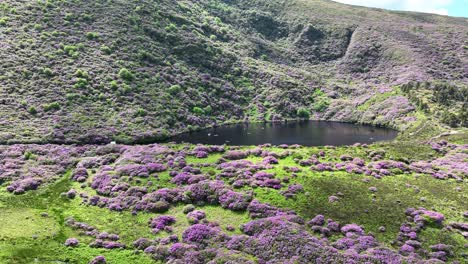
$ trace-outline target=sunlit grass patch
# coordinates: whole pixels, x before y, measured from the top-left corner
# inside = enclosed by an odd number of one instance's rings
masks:
[[[26,238],[31,239],[39,239],[41,240],[55,236],[59,231],[60,228],[53,218],[41,216],[42,211],[28,208],[4,208],[0,210],[1,225],[0,223],[0,240]]]

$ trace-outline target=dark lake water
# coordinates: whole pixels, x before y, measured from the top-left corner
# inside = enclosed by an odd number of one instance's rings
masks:
[[[332,145],[336,146],[343,145],[351,145],[355,143],[372,143],[378,141],[394,139],[397,135],[397,131],[391,129],[337,122],[315,121],[296,121],[284,123],[255,123],[230,125],[189,133],[181,134],[168,140],[180,143],[184,142],[186,143],[220,145],[224,144],[231,145],[258,145],[268,143],[275,145],[286,144],[298,144],[306,146],[311,146]]]

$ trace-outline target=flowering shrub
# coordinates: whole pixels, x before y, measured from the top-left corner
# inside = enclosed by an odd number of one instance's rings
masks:
[[[323,226],[325,223],[325,217],[322,215],[318,215],[316,216],[311,220],[307,223],[310,226]]]
[[[42,182],[42,180],[37,178],[28,177],[15,181],[8,186],[7,187],[7,191],[11,192],[15,194],[22,194],[27,191],[30,190],[35,190],[39,187]]]
[[[292,184],[290,185],[289,185],[286,191],[282,191],[281,194],[287,198],[291,198],[295,196],[297,194],[304,191],[304,189],[302,185],[298,184]]]
[[[119,166],[116,172],[120,175],[136,176],[141,177],[148,177],[150,172],[148,171],[148,167],[144,165],[132,164],[127,164],[129,165]]]
[[[265,164],[277,164],[279,163],[277,159],[275,157],[271,156],[268,156],[264,158],[262,162]]]
[[[74,238],[69,238],[65,241],[64,245],[65,243],[65,246],[70,247],[74,247],[78,246],[79,242],[78,239]]]
[[[183,242],[202,246],[206,246],[209,242],[211,240],[218,235],[219,235],[219,229],[206,225],[200,224],[196,224],[191,226],[183,232],[182,236]]]
[[[328,199],[329,203],[333,203],[339,201],[339,197],[332,195],[333,196],[329,196]]]
[[[125,245],[121,243],[113,241],[105,241],[101,239],[96,239],[94,242],[90,243],[90,247],[99,248],[112,249],[125,248]]]
[[[188,183],[192,176],[191,174],[184,172],[180,172],[182,173],[178,173],[171,181],[171,182],[176,184],[179,185],[187,184]]]
[[[140,250],[144,250],[150,246],[151,246],[151,241],[149,239],[145,238],[139,238],[132,243],[133,247]]]
[[[172,216],[161,216],[154,218],[150,219],[149,225],[152,229],[152,232],[155,234],[159,233],[160,231],[164,230],[169,226],[175,223],[176,222],[176,218]]]
[[[206,216],[205,212],[201,210],[196,210],[189,212],[187,215],[187,217],[190,223],[195,224],[200,223],[198,222],[206,217]]]
[[[75,198],[77,193],[76,190],[72,189],[70,190],[69,191],[65,193],[65,196],[69,199],[73,199]]]
[[[167,170],[167,166],[159,163],[150,163],[146,164],[146,169],[147,169],[149,173],[160,172],[166,171]]]
[[[107,262],[105,257],[103,256],[98,256],[96,257],[88,263],[91,264],[106,264]]]
[[[275,216],[280,215],[285,215],[292,212],[284,212],[279,209],[272,206],[268,204],[262,203],[261,203],[257,200],[252,200],[252,202],[248,205],[247,210],[248,211],[251,218],[263,218]]]
[[[364,233],[364,231],[361,226],[354,224],[350,224],[346,225],[341,228],[341,232],[343,232],[345,234],[350,233],[354,233],[358,235],[363,235]]]
[[[411,215],[414,216],[414,221],[417,222],[423,222],[431,224],[432,223],[436,224],[441,225],[445,218],[443,214],[436,212],[428,210],[422,208],[422,209],[416,211]]]
[[[203,151],[199,151],[197,152],[196,153],[196,157],[201,159],[203,158],[207,158],[208,156],[208,152]]]
[[[250,194],[241,193],[232,191],[228,190],[221,194],[219,198],[219,202],[223,208],[224,208],[232,210],[237,210],[237,211],[246,209],[252,199],[252,195]]]
[[[229,151],[225,153],[223,157],[229,160],[238,160],[248,158],[246,157],[250,154],[248,152],[244,152],[235,150],[231,151]]]
[[[75,169],[72,174],[72,180],[74,180],[78,182],[85,182],[87,179],[89,175],[87,169],[83,167],[79,167]]]

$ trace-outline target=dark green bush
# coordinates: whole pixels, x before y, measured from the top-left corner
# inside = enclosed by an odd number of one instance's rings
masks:
[[[93,40],[98,38],[99,37],[98,33],[94,32],[87,32],[86,34],[86,38],[89,40]]]
[[[74,83],[74,88],[79,89],[83,89],[87,87],[88,83],[87,79],[82,78],[78,78],[75,84]]]
[[[205,113],[205,112],[202,108],[198,107],[193,107],[192,112],[198,115],[204,115]]]
[[[139,54],[139,59],[142,61],[146,61],[152,63],[154,63],[158,61],[156,57],[150,53],[146,51],[140,51]]]
[[[53,76],[54,75],[53,71],[49,68],[44,68],[43,70],[43,74],[49,77]]]
[[[37,109],[33,106],[32,106],[28,108],[28,111],[29,113],[34,115],[37,114]]]
[[[207,114],[211,114],[212,112],[212,107],[211,106],[207,106],[203,108],[203,109],[206,115]]]
[[[60,104],[57,102],[53,102],[49,104],[45,104],[44,107],[43,105],[44,111],[48,112],[46,111],[59,110],[60,108]]]
[[[442,116],[442,120],[441,121],[446,124],[450,126],[451,127],[458,127],[461,121],[462,120],[459,120],[458,116],[453,113],[446,111],[445,111]]]
[[[30,151],[26,151],[24,154],[24,158],[25,160],[29,160],[32,156],[33,155]]]
[[[134,78],[133,74],[127,69],[126,68],[122,68],[122,70],[121,68],[118,74],[121,79],[128,81],[132,81]]]
[[[135,116],[138,117],[143,117],[147,115],[147,113],[145,109],[140,108],[136,111]]]
[[[88,79],[89,77],[88,73],[87,72],[80,69],[79,69],[75,72],[75,76],[79,78],[83,78]]]
[[[79,98],[79,94],[75,93],[67,93],[66,95],[66,99],[69,101],[73,101]]]
[[[165,28],[166,31],[177,31],[177,26],[174,24],[172,23],[167,26]]]
[[[63,48],[65,52],[69,55],[71,55],[79,49],[75,46],[71,45],[65,45]]]
[[[168,89],[170,90],[168,90],[170,94],[175,95],[179,93],[182,89],[180,85],[173,85]]]
[[[318,102],[314,103],[313,109],[318,112],[323,112],[328,108],[329,104],[328,100],[324,99],[319,100]]]
[[[114,80],[110,82],[110,88],[115,91],[116,90],[118,89],[118,85],[117,81]]]
[[[102,45],[100,48],[101,51],[105,54],[110,55],[112,52],[111,48],[105,45]]]
[[[5,17],[1,17],[3,18],[0,18],[0,26],[6,26],[7,24],[7,20],[9,20]]]
[[[305,119],[309,119],[310,117],[310,111],[307,109],[302,107],[297,110],[297,116],[300,118]]]

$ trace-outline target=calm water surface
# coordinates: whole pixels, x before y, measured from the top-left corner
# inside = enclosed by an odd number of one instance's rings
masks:
[[[371,143],[384,140],[391,140],[396,137],[398,132],[391,129],[337,122],[315,121],[295,121],[284,123],[257,123],[229,125],[190,133],[181,134],[169,140],[179,143],[186,142],[186,143],[219,145],[223,144],[232,145],[258,145],[268,143],[275,145],[286,144],[298,144],[306,146],[335,145],[350,145],[356,143]]]

